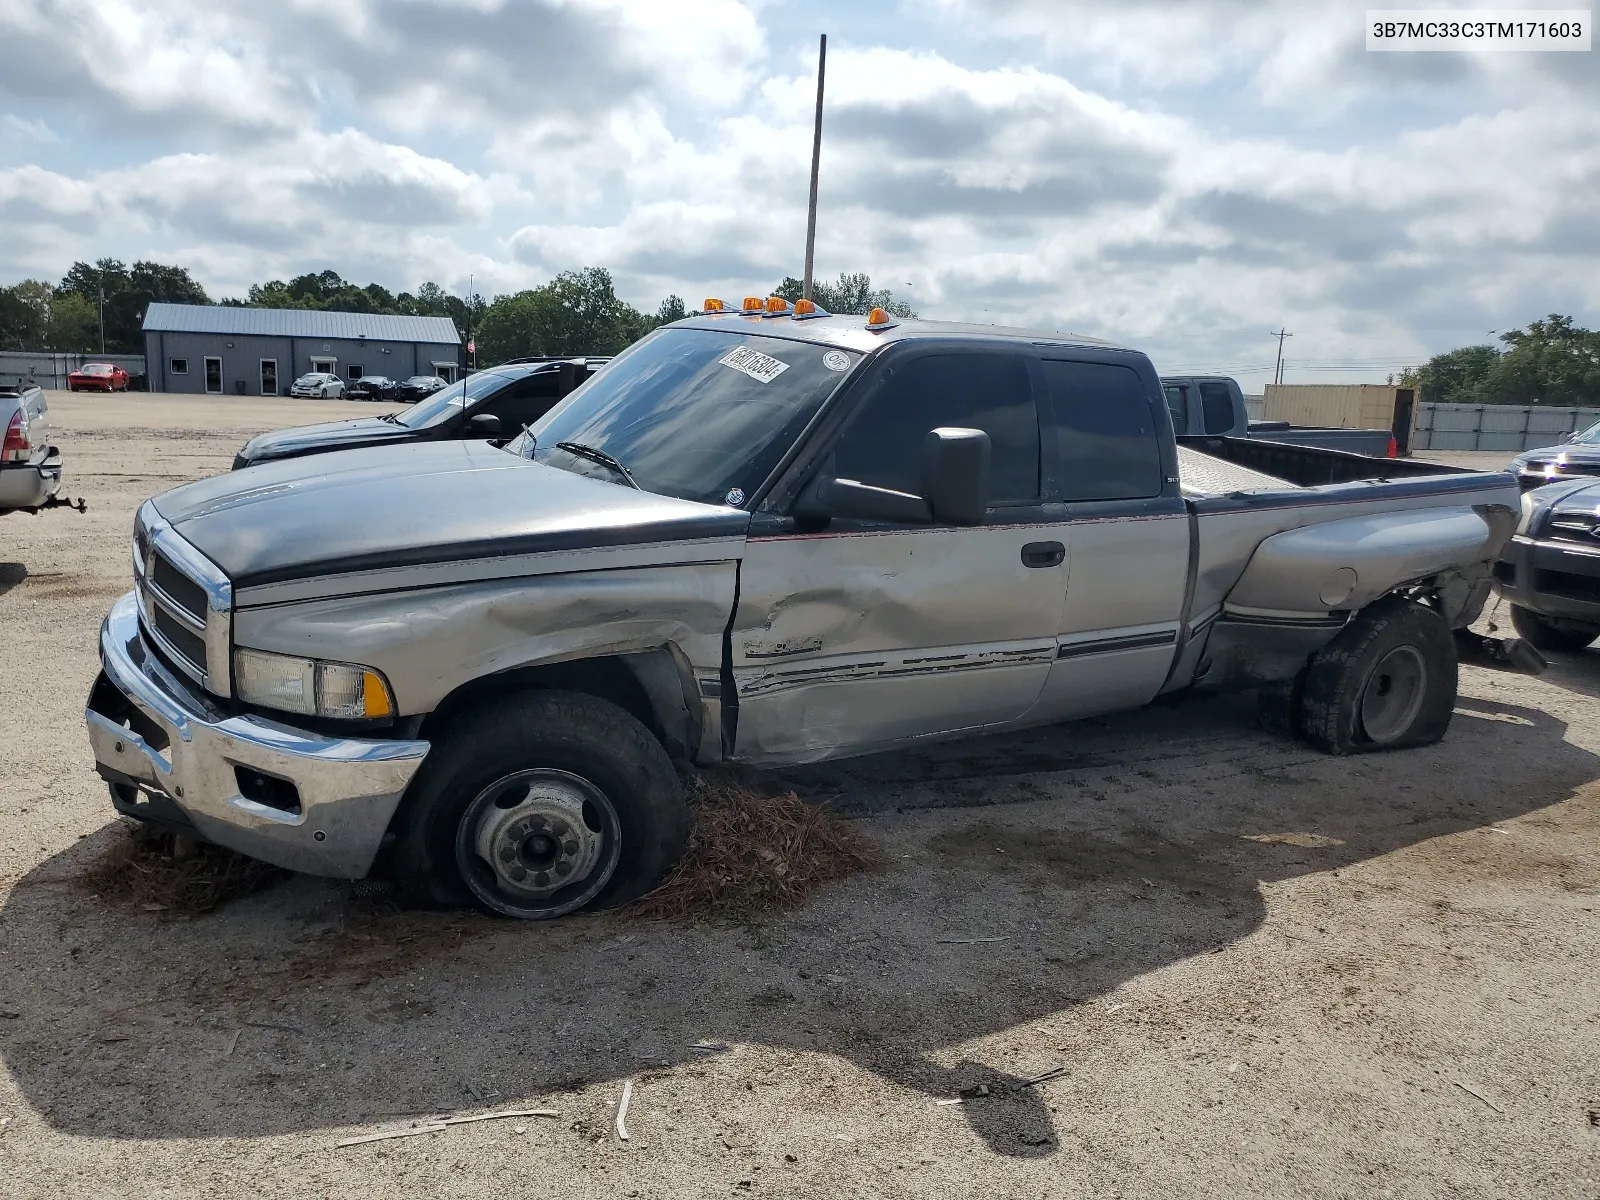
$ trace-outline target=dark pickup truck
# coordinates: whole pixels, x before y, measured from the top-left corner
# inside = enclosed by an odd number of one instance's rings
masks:
[[[1225,436],[1249,438],[1378,457],[1394,457],[1401,450],[1390,430],[1295,427],[1284,421],[1249,421],[1242,391],[1233,378],[1214,376],[1163,376],[1161,382],[1176,432],[1181,436]]]
[[[430,395],[411,408],[398,413],[302,426],[261,434],[247,442],[235,456],[233,469],[294,457],[378,445],[397,445],[420,441],[460,439],[508,439],[539,418],[591,376],[607,360],[591,358],[554,358],[521,360],[481,371]]]

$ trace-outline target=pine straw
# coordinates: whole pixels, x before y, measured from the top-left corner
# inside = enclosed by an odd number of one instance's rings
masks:
[[[181,848],[173,834],[139,829],[127,829],[120,833],[77,877],[78,886],[109,904],[146,911],[194,915],[209,912],[227,902],[268,888],[289,877],[289,872],[215,845],[187,840]]]
[[[693,823],[684,856],[661,885],[631,906],[631,912],[644,917],[683,920],[705,919],[746,924],[770,912],[797,905],[816,889],[833,880],[884,865],[884,854],[849,822],[791,792],[782,795],[729,771],[695,776],[690,789],[694,807]]]

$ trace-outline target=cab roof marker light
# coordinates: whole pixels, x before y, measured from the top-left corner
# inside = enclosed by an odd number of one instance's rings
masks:
[[[886,310],[880,307],[875,307],[869,312],[866,323],[866,330],[874,332],[881,332],[898,324]]]
[[[791,308],[788,302],[781,297],[774,295],[768,297],[765,303],[764,316],[769,317],[778,317],[790,315]]]
[[[760,297],[748,296],[743,299],[742,309],[743,313],[759,315],[763,312],[765,307],[764,302]]]
[[[812,301],[805,299],[801,299],[794,302],[792,315],[794,320],[813,319],[832,315]]]
[[[727,311],[727,307],[721,299],[715,298],[707,298],[703,301],[702,314],[709,314],[721,313]]]

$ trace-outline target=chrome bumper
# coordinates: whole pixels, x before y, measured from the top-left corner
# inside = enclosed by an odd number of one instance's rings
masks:
[[[93,698],[85,713],[89,736],[100,774],[162,796],[190,819],[200,837],[296,872],[357,879],[368,874],[397,805],[430,748],[426,741],[323,737],[255,716],[229,716],[154,659],[141,637],[133,593],[118,599],[101,628],[100,651],[105,680],[148,721],[130,721]],[[298,797],[297,812],[246,797],[243,771],[292,785]]]
[[[41,463],[0,464],[0,512],[37,508],[45,504],[47,499],[59,492],[62,482],[63,461],[60,452],[52,447],[47,458]]]

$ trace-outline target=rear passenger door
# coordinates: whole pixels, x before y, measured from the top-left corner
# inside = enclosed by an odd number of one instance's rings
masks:
[[[919,464],[927,431],[942,426],[984,429],[992,443],[991,500],[984,525],[962,527],[836,519],[820,528],[777,517],[753,524],[744,557],[730,649],[738,706],[735,756],[750,761],[801,761],[884,748],[922,737],[990,727],[1016,720],[1033,707],[1055,662],[1066,578],[1064,534],[1044,516],[1036,361],[1022,350],[906,349],[879,365],[847,402],[857,405],[840,432],[814,449],[833,476],[898,491],[920,493]]]
[[[1059,515],[1070,531],[1071,556],[1053,666],[1030,721],[1066,719],[1143,705],[1156,696],[1169,672],[1179,640],[1188,577],[1189,524],[1164,430],[1169,419],[1159,382],[1127,363],[1046,358],[1040,363],[1054,431],[1048,446]]]

